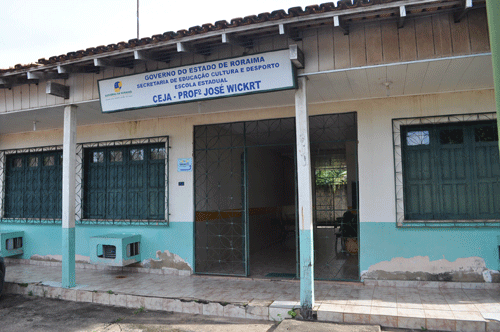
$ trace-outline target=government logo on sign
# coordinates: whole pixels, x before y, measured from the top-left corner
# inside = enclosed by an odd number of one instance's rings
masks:
[[[120,91],[122,87],[122,82],[120,81],[116,81],[114,84],[114,91],[116,92],[120,92]]]

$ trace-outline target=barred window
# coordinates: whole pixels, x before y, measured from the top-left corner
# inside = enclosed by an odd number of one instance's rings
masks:
[[[10,154],[6,156],[6,168],[4,212],[4,218],[50,219],[61,219],[62,215],[62,207],[61,203],[62,195],[62,151],[50,151],[48,152],[42,152],[19,154]]]
[[[127,220],[165,220],[165,143],[152,144],[90,148],[84,149],[84,202],[83,215],[84,219]],[[158,158],[160,153],[164,158]]]
[[[497,219],[500,214],[500,168],[498,144],[498,135],[495,121],[479,121],[475,122],[465,122],[457,124],[405,126],[401,128],[402,137],[403,181],[405,212],[405,220],[474,220]]]

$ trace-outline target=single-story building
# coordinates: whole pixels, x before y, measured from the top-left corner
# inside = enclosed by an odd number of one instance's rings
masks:
[[[144,267],[152,269],[172,268],[197,274],[261,277],[296,277],[305,283],[301,293],[303,303],[312,298],[313,280],[364,280],[369,279],[482,282],[500,282],[500,168],[491,52],[484,1],[434,0],[376,0],[332,3],[279,10],[108,45],[80,50],[0,71],[0,232],[2,236],[2,254],[21,259],[63,261],[63,285],[74,286],[75,263]]]

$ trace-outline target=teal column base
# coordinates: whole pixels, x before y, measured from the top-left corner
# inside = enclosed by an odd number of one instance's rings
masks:
[[[301,314],[306,320],[309,313],[312,317],[312,310],[315,301],[314,296],[314,265],[313,242],[313,230],[300,230],[299,238],[300,240],[300,303],[302,310]]]
[[[75,263],[75,228],[74,227],[70,228],[62,228],[62,288],[71,288],[76,286]]]

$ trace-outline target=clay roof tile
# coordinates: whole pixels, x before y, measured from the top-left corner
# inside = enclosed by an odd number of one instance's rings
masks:
[[[280,19],[292,17],[288,15],[290,14],[285,13],[287,12],[285,11],[281,9],[281,10],[272,11],[269,17],[272,20],[276,20]]]
[[[340,11],[345,9],[371,6],[386,3],[394,2],[400,0],[339,0],[336,6],[333,2],[328,2],[317,5],[306,6],[303,10],[301,7],[291,7],[286,11],[282,9],[276,10],[270,13],[266,12],[255,15],[233,18],[229,23],[225,20],[216,21],[214,24],[208,23],[198,26],[191,27],[187,30],[183,29],[176,32],[169,31],[165,33],[139,39],[131,39],[127,42],[121,42],[105,46],[101,45],[94,48],[87,48],[85,51],[81,50],[74,52],[70,52],[65,55],[53,56],[48,59],[43,58],[38,60],[38,65],[45,65],[73,59],[78,59],[89,55],[106,53],[115,50],[121,50],[163,41],[215,31],[242,26],[247,26],[268,21],[273,21],[300,16],[310,15],[332,11]],[[27,68],[31,65],[24,65],[18,64],[14,68],[6,69],[3,72]],[[434,11],[439,9],[437,7],[430,9],[426,9],[414,10],[417,12]],[[381,15],[374,12],[370,17],[384,17],[392,15],[388,14]],[[450,3],[448,0],[442,0],[444,6]]]
[[[215,29],[213,30],[218,30],[227,28],[229,24],[226,20],[220,20],[215,22]]]
[[[122,49],[128,48],[128,44],[126,42],[122,41],[123,42],[120,42],[116,44],[117,48],[121,50]]]
[[[165,40],[169,40],[174,38],[174,33],[173,31],[169,31],[164,33],[163,34],[163,38],[164,36]]]
[[[227,28],[232,28],[240,26],[240,25],[243,20],[242,18],[233,18],[229,24],[228,23]]]

